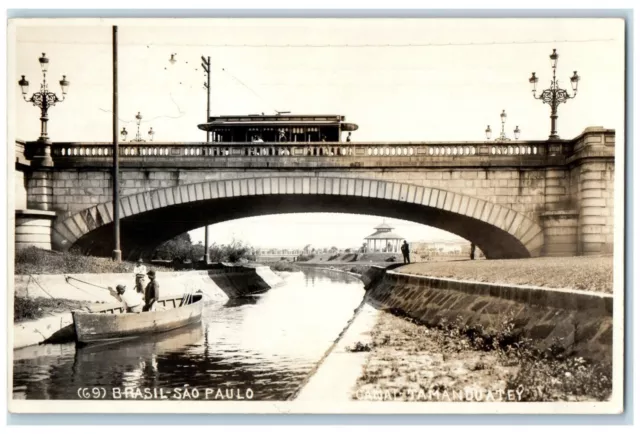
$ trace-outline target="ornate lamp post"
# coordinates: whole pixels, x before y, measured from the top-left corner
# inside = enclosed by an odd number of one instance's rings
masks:
[[[51,142],[48,136],[47,128],[48,116],[48,108],[58,103],[64,101],[70,83],[66,79],[64,74],[59,83],[61,87],[62,97],[58,97],[55,93],[49,91],[46,76],[48,71],[49,61],[44,52],[39,60],[43,76],[43,80],[40,86],[40,91],[35,93],[29,98],[27,98],[29,83],[23,74],[18,83],[21,88],[22,95],[24,100],[31,103],[41,109],[41,133],[37,142],[42,146],[33,158],[41,160],[40,165],[49,166],[53,165],[50,154],[50,146]]]
[[[143,117],[139,111],[135,117],[136,119],[137,130],[135,138],[131,139],[129,143],[136,143],[145,142],[140,133],[140,126]],[[120,133],[123,143],[129,134],[125,127],[123,127]],[[150,141],[153,141],[153,137],[155,132],[151,126],[148,134],[150,138]]]
[[[505,127],[507,116],[506,112],[504,109],[500,116],[501,120],[501,132],[499,136],[494,140],[497,142],[504,142],[512,140],[506,136],[505,131]],[[487,140],[491,140],[491,136],[492,132],[490,125],[487,125],[487,129],[485,131],[486,136]],[[518,126],[514,130],[514,136],[515,140],[518,140],[521,132]]]
[[[536,96],[538,78],[533,71],[529,81],[533,87],[532,92],[535,99],[543,100],[542,102],[550,105],[551,109],[551,133],[548,139],[558,139],[559,137],[557,133],[556,124],[558,116],[557,111],[558,106],[562,103],[566,103],[567,100],[575,98],[577,94],[577,89],[580,78],[576,70],[570,79],[573,92],[572,96],[564,89],[560,89],[556,75],[557,64],[559,56],[554,48],[550,58],[553,75],[550,88],[543,90],[540,95]]]
[[[139,111],[135,117],[136,119],[137,130],[135,138],[130,140],[131,143],[141,142],[145,142],[140,133],[140,126],[143,117]],[[126,141],[127,136],[128,132],[124,126],[120,133],[122,141]],[[150,141],[153,141],[153,137],[155,133],[151,127],[148,133],[150,137]]]
[[[145,142],[145,140],[141,138],[140,132],[140,128],[142,117],[141,113],[139,111],[135,117],[136,119],[137,131],[136,136],[135,138],[130,141],[132,142]]]

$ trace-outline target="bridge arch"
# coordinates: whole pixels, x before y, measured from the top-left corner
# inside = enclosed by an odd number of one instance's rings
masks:
[[[296,212],[338,212],[376,215],[407,220],[449,231],[475,243],[489,259],[539,256],[543,243],[542,227],[528,217],[505,206],[447,190],[424,187],[407,183],[343,177],[282,176],[278,177],[254,177],[187,184],[125,196],[120,199],[123,258],[134,258],[142,254],[149,254],[161,243],[179,234],[202,226],[245,217]],[[53,223],[52,244],[55,249],[64,251],[76,246],[89,255],[110,256],[112,248],[113,212],[111,203],[102,203]]]

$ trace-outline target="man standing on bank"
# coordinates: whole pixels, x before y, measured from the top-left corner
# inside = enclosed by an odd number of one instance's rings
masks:
[[[135,266],[133,271],[135,276],[135,288],[138,293],[142,294],[144,291],[144,278],[147,273],[147,269],[143,262],[141,257],[137,262],[136,266]]]
[[[144,311],[148,312],[155,311],[155,307],[157,302],[159,298],[159,285],[156,279],[156,274],[154,270],[150,270],[147,274],[149,278],[150,282],[146,286],[144,295],[145,303]]]
[[[402,245],[401,246],[401,250],[403,257],[403,259],[404,263],[409,264],[410,264],[410,255],[409,246],[406,240],[404,240]]]

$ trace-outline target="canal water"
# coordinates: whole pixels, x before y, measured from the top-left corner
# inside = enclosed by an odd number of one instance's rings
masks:
[[[303,382],[352,317],[364,295],[363,283],[354,277],[342,273],[318,270],[288,274],[284,284],[258,296],[233,300],[205,308],[201,324],[148,338],[127,342],[75,349],[75,343],[40,346],[37,351],[26,349],[14,351],[13,395],[15,399],[81,399],[93,396],[109,399],[142,399],[152,396],[157,399],[229,399],[284,400]]]

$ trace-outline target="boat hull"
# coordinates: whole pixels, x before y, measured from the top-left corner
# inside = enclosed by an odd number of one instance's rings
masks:
[[[201,295],[195,295],[191,303],[180,307],[181,298],[172,298],[158,301],[158,310],[153,312],[133,313],[117,313],[117,309],[110,308],[99,312],[90,313],[77,311],[73,312],[73,318],[77,343],[83,344],[101,343],[118,340],[131,339],[146,335],[165,332],[187,326],[200,321],[204,304]]]

